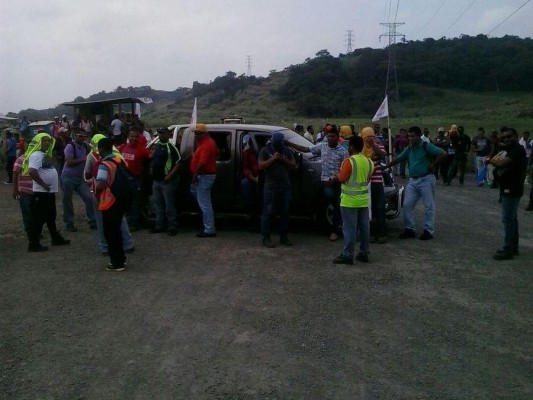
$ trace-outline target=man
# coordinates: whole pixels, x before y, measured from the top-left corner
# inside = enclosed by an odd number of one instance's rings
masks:
[[[260,151],[258,159],[258,165],[260,170],[265,172],[265,179],[262,217],[261,226],[263,246],[270,248],[276,247],[270,237],[270,227],[271,219],[277,209],[279,216],[279,222],[280,244],[287,246],[292,246],[292,242],[288,239],[288,215],[291,192],[291,187],[289,171],[295,168],[296,164],[294,156],[291,150],[284,145],[284,135],[280,132],[274,132],[270,140],[264,148]]]
[[[54,116],[54,121],[51,128],[52,136],[53,138],[57,140],[59,138],[60,132],[61,126],[62,128],[61,122],[59,118],[59,116]]]
[[[31,142],[26,151],[22,167],[22,175],[28,174],[33,181],[32,186],[32,190],[34,194],[31,204],[31,220],[28,237],[29,241],[28,252],[40,252],[48,250],[48,247],[41,245],[40,241],[43,225],[47,224],[52,240],[52,245],[63,245],[70,244],[70,241],[63,238],[56,227],[56,204],[55,195],[58,191],[58,175],[56,169],[52,166],[51,156],[54,139],[46,133],[42,132],[34,137]]]
[[[212,205],[211,192],[216,176],[216,163],[218,152],[217,146],[213,139],[209,136],[206,125],[202,123],[198,123],[193,127],[194,131],[196,144],[191,163],[190,168],[192,175],[192,182],[190,188],[190,192],[196,200],[202,213],[203,226],[202,230],[195,235],[200,238],[211,238],[216,236],[214,213]]]
[[[60,132],[65,133],[66,133],[66,136],[70,136],[71,127],[66,115],[64,114],[63,113],[60,124],[61,125]]]
[[[450,167],[446,185],[449,186],[453,178],[459,173],[459,183],[462,187],[464,183],[464,177],[466,169],[468,154],[470,152],[471,144],[470,138],[464,132],[463,126],[457,126],[457,134],[450,134],[451,146],[453,146],[454,155]]]
[[[123,246],[121,226],[127,207],[123,201],[123,197],[124,193],[113,193],[112,189],[114,180],[117,179],[118,167],[123,161],[113,153],[113,146],[111,140],[104,138],[98,142],[98,152],[102,158],[98,167],[95,188],[95,195],[99,201],[99,209],[102,213],[104,236],[107,243],[110,262],[106,270],[119,272],[125,270],[126,258]]]
[[[496,168],[494,173],[497,178],[500,189],[500,193],[502,208],[502,220],[504,227],[504,244],[502,249],[497,251],[493,258],[496,260],[508,260],[519,254],[519,230],[517,214],[520,199],[523,195],[524,191],[524,178],[526,167],[526,153],[523,147],[518,144],[518,132],[513,128],[507,128],[503,133],[502,151],[487,161]]]
[[[15,161],[17,157],[17,143],[11,131],[6,131],[6,162],[6,171],[8,176],[8,180],[3,183],[7,184],[11,184],[13,181],[13,168]]]
[[[151,154],[150,150],[140,144],[138,139],[141,132],[139,128],[135,126],[132,126],[129,131],[128,139],[129,139],[128,143],[122,144],[118,148],[124,159],[131,174],[136,178],[138,186],[141,188],[141,193],[133,199],[133,203],[127,215],[128,223],[131,231],[136,231],[140,227],[143,204],[144,200],[143,193],[147,189],[142,185],[143,181],[143,176],[148,166]]]
[[[438,130],[437,135],[434,140],[434,145],[438,147],[447,152],[449,144],[449,140],[445,135],[444,127],[439,127]],[[435,166],[435,170],[434,173],[437,181],[439,178],[439,173],[443,180],[444,185],[447,181],[448,169],[449,168],[448,161],[449,159],[448,156],[445,160]]]
[[[304,134],[304,138],[305,138],[311,142],[311,143],[315,144],[315,140],[314,135],[315,135],[314,130],[312,125],[308,125]]]
[[[161,128],[157,130],[159,139],[152,156],[152,175],[153,179],[152,190],[156,215],[155,226],[151,232],[156,233],[162,232],[167,228],[167,232],[169,236],[175,236],[177,232],[176,201],[176,197],[179,181],[179,176],[178,172],[180,167],[181,156],[177,148],[171,143],[169,143],[170,131],[166,128]]]
[[[401,128],[398,135],[394,138],[394,151],[395,155],[399,154],[409,145],[409,141],[407,135],[407,129]],[[400,176],[404,179],[406,179],[406,161],[400,162],[399,170]],[[395,176],[398,176],[398,171],[396,169]]]
[[[363,139],[358,136],[352,136],[349,140],[349,147],[350,157],[343,161],[340,172],[334,179],[342,183],[341,196],[341,212],[343,223],[344,248],[341,254],[333,260],[333,264],[342,264],[353,265],[355,243],[358,239],[360,243],[359,251],[355,259],[361,262],[368,262],[369,244],[369,203],[368,186],[373,170],[373,164],[371,160],[362,154],[363,146]]]
[[[484,128],[480,127],[478,130],[477,135],[472,142],[473,151],[477,154],[475,155],[476,177],[476,182],[478,187],[482,187],[486,179],[487,173],[487,169],[485,163],[486,158],[489,154],[490,150],[490,143],[488,139],[485,135]]]
[[[423,130],[423,135],[421,136],[421,140],[425,142],[430,143],[431,141],[429,135],[429,128],[425,127]]]
[[[89,152],[89,147],[85,141],[87,137],[85,130],[79,130],[74,140],[65,146],[64,151],[65,161],[61,175],[61,185],[63,192],[62,204],[63,206],[63,220],[67,231],[76,233],[77,229],[74,223],[74,216],[73,195],[75,191],[84,202],[85,206],[86,215],[90,229],[96,229],[96,224],[91,195],[87,183],[84,181],[83,176],[86,159]]]
[[[90,143],[91,151],[87,157],[84,172],[84,177],[86,181],[91,183],[92,191],[95,194],[96,176],[97,176],[99,163],[102,159],[98,151],[98,142],[106,137],[102,134],[95,134]],[[102,213],[99,209],[99,199],[92,195],[94,213],[96,222],[97,240],[100,251],[105,256],[109,255],[107,243],[104,234]],[[125,216],[122,219],[121,226],[122,242],[125,253],[129,254],[135,251],[134,243]],[[122,157],[119,151],[113,146],[112,150],[115,156],[120,158]]]
[[[19,119],[18,125],[20,134],[24,137],[27,137],[28,135],[28,127],[30,123],[26,116],[22,116],[24,117],[20,120]]]
[[[86,133],[87,134],[92,137],[93,125],[92,121],[88,119],[86,115],[83,115],[81,118],[80,124],[79,125],[79,129],[85,131]]]
[[[110,125],[112,133],[113,143],[118,146],[118,145],[122,143],[122,122],[120,118],[118,113],[114,113],[114,119],[112,120]]]
[[[397,157],[386,166],[386,169],[402,161],[407,160],[409,165],[410,177],[405,192],[405,196],[403,208],[404,232],[400,234],[399,239],[416,238],[414,215],[413,217],[414,208],[419,200],[422,199],[425,208],[424,221],[424,229],[423,234],[418,238],[421,240],[428,240],[433,239],[435,218],[435,185],[436,181],[433,171],[436,165],[447,157],[446,153],[441,149],[430,143],[426,143],[421,140],[421,129],[417,126],[412,126],[408,131],[409,146],[402,151]]]
[[[533,141],[530,137],[530,133],[528,131],[524,131],[519,141],[519,144],[524,147],[526,154],[527,163],[527,167],[525,183],[529,183],[529,176],[531,171],[532,159],[531,155],[532,153],[533,145]]]
[[[247,134],[245,134],[242,139],[243,151],[242,151],[241,174],[241,183],[240,187],[241,191],[241,198],[244,204],[249,221],[252,225],[256,222],[258,214],[258,192],[259,180],[258,157],[253,145],[251,137]]]
[[[341,185],[339,181],[334,178],[339,172],[342,162],[349,156],[348,152],[343,146],[339,144],[339,133],[336,129],[332,129],[327,133],[326,142],[319,143],[313,146],[307,147],[291,143],[288,143],[289,146],[301,152],[308,152],[321,157],[322,170],[321,175],[321,179],[324,199],[327,204],[333,206],[333,222],[329,238],[330,242],[338,240],[339,228],[341,221],[340,203]]]
[[[385,199],[384,186],[381,163],[386,154],[384,145],[378,144],[375,140],[374,131],[370,126],[362,129],[361,135],[364,143],[362,153],[373,162],[373,171],[370,182],[371,188],[371,208],[372,212],[371,241],[383,244],[387,242],[387,232],[385,212]]]

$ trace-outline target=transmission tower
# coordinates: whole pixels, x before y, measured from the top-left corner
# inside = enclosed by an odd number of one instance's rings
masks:
[[[252,76],[252,70],[253,60],[251,55],[246,55],[246,59],[247,75],[248,77]]]
[[[406,24],[402,22],[395,22],[393,23],[381,23],[380,25],[384,26],[388,29],[387,33],[380,35],[379,39],[386,36],[388,39],[388,64],[386,82],[385,94],[389,96],[389,106],[393,104],[393,108],[396,108],[396,113],[399,118],[399,94],[396,64],[396,46],[397,38],[400,37],[405,41],[405,35],[397,32],[397,27]]]
[[[353,50],[352,44],[353,38],[353,30],[347,30],[346,33],[346,54],[348,54],[352,52]]]

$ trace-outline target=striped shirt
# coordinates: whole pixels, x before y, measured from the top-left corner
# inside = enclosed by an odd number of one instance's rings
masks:
[[[374,169],[370,182],[373,183],[383,183],[383,179],[381,161],[381,160],[383,160],[375,155],[371,158],[374,164]],[[378,147],[381,151],[385,151],[385,149],[384,145],[377,143],[376,143]]]
[[[22,175],[22,166],[24,159],[24,155],[20,155],[16,160],[12,171],[18,173],[18,190],[20,193],[33,194],[33,181],[29,174]]]

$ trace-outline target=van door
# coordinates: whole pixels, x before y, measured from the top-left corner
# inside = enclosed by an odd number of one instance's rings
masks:
[[[235,174],[236,166],[236,159],[235,154],[236,150],[235,139],[235,132],[230,129],[208,129],[208,133],[215,142],[218,149],[217,166],[216,179],[213,187],[212,194],[213,205],[215,210],[226,211],[233,211],[238,197],[237,182]]]

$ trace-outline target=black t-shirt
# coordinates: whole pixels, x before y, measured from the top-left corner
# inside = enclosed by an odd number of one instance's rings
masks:
[[[290,182],[289,170],[287,166],[284,162],[280,160],[275,160],[265,171],[265,187],[268,188],[278,187],[283,188],[290,188],[291,185]],[[272,150],[269,149],[269,146],[266,146],[260,151],[259,158],[260,161],[266,161],[273,155]],[[294,156],[291,150],[285,147],[284,152],[284,156],[290,160],[294,160]]]
[[[163,181],[166,176],[171,169],[174,168],[175,164],[180,161],[181,157],[176,147],[171,143],[157,143],[156,147],[154,151],[152,162],[152,172],[153,180],[158,181]],[[169,171],[165,171],[166,166],[167,168],[167,163],[169,151],[172,159]],[[173,179],[176,179],[178,175],[176,173],[173,177]],[[168,144],[168,151],[167,152],[167,146]]]
[[[463,134],[462,135],[458,135],[453,139],[451,141],[451,145],[454,147],[455,151],[455,155],[461,157],[466,157],[467,152],[468,153],[471,142],[470,138],[467,135]]]
[[[496,168],[495,173],[497,175],[500,188],[500,193],[503,195],[513,197],[522,197],[524,192],[524,180],[527,160],[524,148],[518,144],[508,145],[504,150],[506,153],[505,157],[511,159],[511,163],[505,167],[501,168]]]

